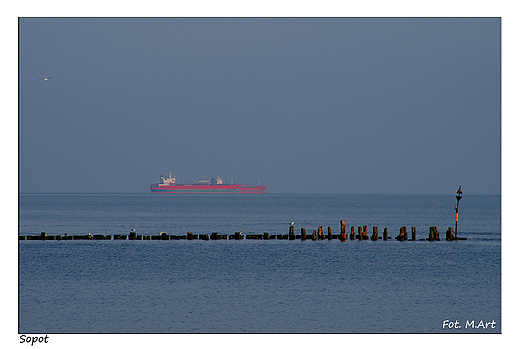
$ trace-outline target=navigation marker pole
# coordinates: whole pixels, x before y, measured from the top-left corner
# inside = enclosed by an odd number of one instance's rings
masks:
[[[463,191],[462,193],[461,186],[460,184],[457,192],[456,193],[457,205],[455,209],[456,210],[456,214],[455,231],[455,239],[457,239],[457,232],[458,214],[458,210],[459,202],[462,197]]]

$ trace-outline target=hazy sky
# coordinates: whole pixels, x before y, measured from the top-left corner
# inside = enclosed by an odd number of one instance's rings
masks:
[[[149,193],[149,185],[171,171],[179,182],[207,179],[219,176],[226,182],[267,185],[267,193],[357,193],[454,194],[460,184],[465,194],[500,194],[501,156],[501,20],[497,18],[20,18],[19,29],[19,192]]]

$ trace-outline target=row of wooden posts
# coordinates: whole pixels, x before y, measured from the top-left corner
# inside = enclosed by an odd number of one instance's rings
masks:
[[[108,235],[70,235],[66,234],[65,236],[55,235],[47,235],[44,231],[39,235],[18,236],[20,240],[112,240],[133,240],[236,240],[247,239],[268,240],[272,239],[285,240],[326,240],[338,239],[342,241],[351,240],[369,240],[376,241],[380,239],[386,241],[393,238],[388,236],[388,228],[384,228],[382,238],[378,233],[378,227],[372,227],[372,236],[368,237],[367,226],[357,227],[357,235],[355,232],[355,227],[352,225],[349,236],[347,233],[346,220],[340,220],[340,234],[332,234],[332,229],[329,225],[327,229],[327,234],[324,233],[322,226],[318,226],[318,231],[314,230],[312,234],[307,235],[305,228],[301,228],[301,234],[295,234],[293,225],[290,226],[288,235],[283,235],[269,234],[267,231],[262,234],[253,234],[243,235],[241,231],[233,234],[220,234],[215,232],[210,234],[203,234],[197,235],[189,232],[185,235],[169,235],[163,232],[157,235],[138,235],[134,229],[127,235],[122,234]],[[416,227],[411,227],[411,237],[409,238],[406,226],[400,228],[399,235],[394,238],[398,241],[416,241]],[[429,238],[421,239],[417,239],[420,241],[440,241],[439,233],[436,227],[429,227]],[[455,238],[452,226],[446,232],[446,240],[466,240],[466,238]]]

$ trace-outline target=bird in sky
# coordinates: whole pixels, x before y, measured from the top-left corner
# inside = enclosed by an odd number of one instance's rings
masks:
[[[47,81],[51,78],[53,77],[42,77],[44,78],[39,78],[39,80],[42,80]]]

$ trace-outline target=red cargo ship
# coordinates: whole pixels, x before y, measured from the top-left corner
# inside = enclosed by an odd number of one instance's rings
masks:
[[[265,193],[266,185],[251,186],[243,184],[223,184],[221,177],[214,178],[210,181],[199,181],[199,183],[189,184],[176,184],[176,179],[170,174],[169,179],[162,176],[160,177],[160,181],[154,184],[150,185],[151,192],[154,193]]]

